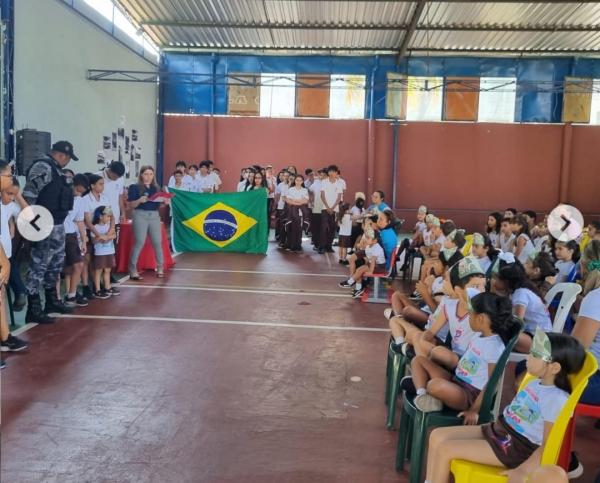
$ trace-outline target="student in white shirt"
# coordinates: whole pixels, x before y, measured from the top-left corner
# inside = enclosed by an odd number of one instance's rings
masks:
[[[172,190],[191,191],[192,187],[194,186],[195,182],[190,185],[184,185],[183,181],[184,175],[179,171],[174,171],[172,175],[174,179],[174,183],[166,188],[169,193]]]
[[[280,247],[285,247],[284,221],[285,217],[284,209],[285,207],[285,197],[289,188],[290,173],[287,171],[283,171],[279,177],[281,180],[277,186],[275,192],[276,214],[276,223],[275,238],[280,243]],[[255,176],[252,171],[248,175],[248,181]]]
[[[515,236],[512,232],[511,227],[511,218],[503,218],[501,222],[500,231],[498,237],[497,243],[497,247],[503,252],[513,252],[514,246]]]
[[[110,206],[110,200],[104,194],[104,178],[98,175],[93,174],[88,176],[90,191],[84,196],[82,202],[84,213],[84,219],[87,230],[88,237],[88,246],[86,251],[84,267],[82,273],[83,294],[86,298],[91,299],[95,298],[93,292],[89,286],[89,270],[93,255],[93,246],[91,242],[92,235],[99,236],[95,231],[93,220],[94,212],[100,206]],[[114,229],[114,218],[111,222]]]
[[[199,166],[199,171],[193,184],[192,183],[191,191],[202,193],[211,193],[215,192],[217,188],[216,184],[215,177],[209,173],[209,167],[210,165],[208,161],[202,161]]]
[[[191,164],[188,168],[187,173],[190,177],[192,182],[195,181],[198,171],[198,166]]]
[[[534,252],[535,248],[530,238],[528,225],[527,221],[523,215],[515,215],[510,222],[511,230],[515,236],[514,247],[513,253],[518,260],[523,264],[524,264],[529,256]]]
[[[512,317],[510,299],[490,293],[480,293],[469,299],[473,308],[469,316],[470,331],[472,335],[464,351],[453,367],[446,367],[436,364],[435,360],[421,355],[414,358],[411,363],[412,381],[416,395],[414,402],[419,409],[425,412],[437,411],[446,406],[462,412],[466,424],[476,424],[483,397],[483,391],[494,368],[505,348],[505,344],[520,332],[520,323]],[[412,390],[411,385],[405,382],[405,386]]]
[[[112,296],[116,296],[120,295],[120,291],[115,287],[111,287],[110,275],[115,263],[115,249],[113,240],[116,238],[113,222],[112,212],[109,206],[98,206],[95,210],[93,216],[93,223],[94,229],[92,233],[92,241],[94,248],[94,256],[93,260],[94,272],[94,297],[100,299],[106,299]],[[101,288],[101,278],[105,287]]]
[[[341,171],[338,172],[337,181],[342,191],[342,195],[341,200],[342,202],[344,199],[345,193],[347,189],[347,185],[345,180],[341,177]]]
[[[88,243],[84,220],[84,200],[82,196],[89,188],[89,184],[85,175],[78,174],[73,177],[74,204],[63,223],[65,231],[65,289],[66,293],[64,302],[68,307],[81,306],[88,306],[89,300],[83,295],[78,293],[77,290],[81,277],[84,265],[84,256],[87,250],[87,243]]]
[[[305,169],[305,187],[310,190],[311,185],[314,183],[315,179],[315,173],[313,169],[312,168],[309,168]]]
[[[321,232],[321,221],[323,205],[321,197],[321,188],[322,180],[326,178],[327,174],[325,169],[322,168],[317,170],[317,175],[314,180],[309,189],[310,204],[312,205],[311,210],[311,240],[314,250],[318,250],[319,248]]]
[[[342,203],[340,207],[339,218],[339,263],[345,265],[349,264],[348,260],[346,260],[347,254],[347,250],[353,246],[351,242],[352,226],[352,215],[350,209],[350,205],[347,203]]]
[[[123,196],[125,192],[123,176],[125,173],[125,167],[123,163],[118,161],[113,161],[103,170],[95,174],[102,176],[104,180],[104,187],[103,194],[108,198],[115,222],[115,227],[118,235],[119,227],[120,223],[126,221],[125,201]]]
[[[557,271],[556,279],[555,283],[572,282],[576,280],[576,264],[579,260],[580,256],[580,249],[579,244],[574,240],[567,242],[556,241],[555,250],[554,249],[556,260],[555,267]]]
[[[568,376],[579,372],[584,364],[585,352],[580,343],[568,335],[549,333],[544,336],[548,342],[541,342],[543,350],[530,353],[527,359],[528,372],[536,378],[519,391],[495,422],[476,427],[477,418],[464,417],[467,425],[435,429],[430,436],[427,463],[426,481],[444,483],[450,480],[450,464],[453,459],[459,459],[506,468],[505,473],[510,481],[528,481],[531,474],[539,468],[547,439],[571,392]]]
[[[491,241],[493,246],[498,248],[498,240],[500,233],[501,226],[503,215],[499,212],[493,212],[488,215],[486,226],[486,230],[487,235]]]
[[[498,279],[505,284],[512,301],[514,315],[524,321],[524,330],[519,339],[515,347],[515,351],[523,353],[529,352],[533,335],[537,327],[541,328],[544,332],[548,332],[552,330],[552,322],[544,301],[538,289],[528,277],[523,266],[519,263],[506,263],[501,260],[498,275]]]
[[[294,183],[287,191],[285,196],[286,208],[286,217],[288,221],[285,226],[286,234],[285,248],[291,251],[298,252],[302,250],[302,230],[304,225],[306,212],[305,210],[308,205],[309,199],[308,191],[304,186],[304,179],[302,175],[296,175],[294,178]]]
[[[473,233],[473,242],[471,248],[471,252],[474,257],[476,257],[487,279],[491,277],[491,267],[498,255],[498,251],[494,247],[494,245],[489,237],[478,233]]]
[[[9,284],[14,296],[13,303],[13,310],[17,311],[21,311],[27,303],[27,291],[21,276],[20,265],[17,259],[16,251],[17,247],[13,247],[13,239],[17,231],[16,225],[16,221],[21,211],[29,205],[19,191],[19,183],[16,178],[12,178],[12,185],[2,191],[0,206],[0,241],[4,249],[6,255],[11,261],[11,266]]]
[[[581,258],[581,269],[583,280],[583,297],[572,335],[582,343],[584,347],[592,353],[600,366],[600,240],[592,240],[586,245]],[[580,402],[586,404],[600,405],[600,371],[597,371],[589,380]]]
[[[243,168],[241,171],[240,176],[240,180],[237,185],[236,191],[239,192],[243,192],[245,189],[247,179],[248,175],[248,168]]]
[[[191,190],[191,187],[194,180],[191,176],[186,173],[186,162],[181,160],[176,162],[175,171],[180,171],[183,175],[183,186],[187,187],[188,190]],[[172,175],[169,179],[167,187],[171,188],[175,187],[175,177]]]
[[[276,184],[276,179],[273,173],[273,167],[269,164],[265,169],[265,175],[267,191],[267,211],[268,215],[267,220],[270,226],[271,215],[273,212],[275,194]]]
[[[350,266],[351,274],[347,281],[342,282],[338,285],[343,288],[350,288],[354,287],[353,298],[357,299],[361,297],[365,290],[362,284],[363,278],[378,273],[386,273],[386,262],[384,250],[378,242],[374,230],[370,228],[365,230],[363,237],[365,245],[365,257],[357,260],[355,266]]]
[[[339,172],[337,165],[330,165],[327,169],[328,177],[321,182],[321,200],[323,204],[323,208],[321,212],[321,233],[318,253],[322,254],[326,252],[334,253],[332,246],[336,231],[336,215],[339,211],[339,204],[342,198],[342,189],[337,179]]]
[[[214,167],[214,162],[211,160],[205,160],[204,162],[208,163],[208,172],[212,179],[213,185],[213,192],[217,192],[220,191],[220,187],[222,182],[220,175],[220,170]]]

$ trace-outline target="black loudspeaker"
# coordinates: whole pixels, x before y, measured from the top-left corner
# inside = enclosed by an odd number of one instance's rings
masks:
[[[16,132],[16,169],[18,175],[25,175],[34,160],[44,157],[50,151],[51,145],[51,134],[48,132],[38,131],[34,129],[23,129]]]

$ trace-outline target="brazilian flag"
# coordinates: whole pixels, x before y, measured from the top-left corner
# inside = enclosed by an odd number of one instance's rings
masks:
[[[173,221],[173,244],[176,251],[183,252],[193,251],[208,252],[220,251],[254,253],[266,253],[268,241],[267,194],[265,189],[240,193],[196,193],[178,190],[173,190],[174,196],[171,201]]]

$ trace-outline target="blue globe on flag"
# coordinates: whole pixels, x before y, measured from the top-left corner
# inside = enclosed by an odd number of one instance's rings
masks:
[[[207,214],[204,220],[203,227],[204,234],[213,241],[222,242],[229,240],[234,237],[238,229],[237,221],[233,214],[224,210],[214,210]]]

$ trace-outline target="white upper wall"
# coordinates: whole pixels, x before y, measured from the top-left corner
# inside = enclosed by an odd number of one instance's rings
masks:
[[[155,165],[156,151],[156,128],[157,88],[155,84],[97,81],[86,80],[87,69],[155,71],[157,67],[143,59],[58,0],[17,0],[15,6],[14,112],[15,116],[15,129],[30,128],[51,132],[53,141],[65,139],[71,141],[80,160],[69,165],[75,172],[96,171],[101,167],[97,162],[98,152],[103,150],[103,136],[109,136],[111,146],[103,152],[107,160],[118,157],[118,146],[122,151],[123,161],[130,161],[131,148],[125,153],[125,137],[117,138],[117,150],[112,149],[112,136],[121,127],[131,143],[141,148],[138,163]],[[131,140],[131,130],[138,130],[138,142]],[[131,165],[131,180],[135,175],[135,160]]]

